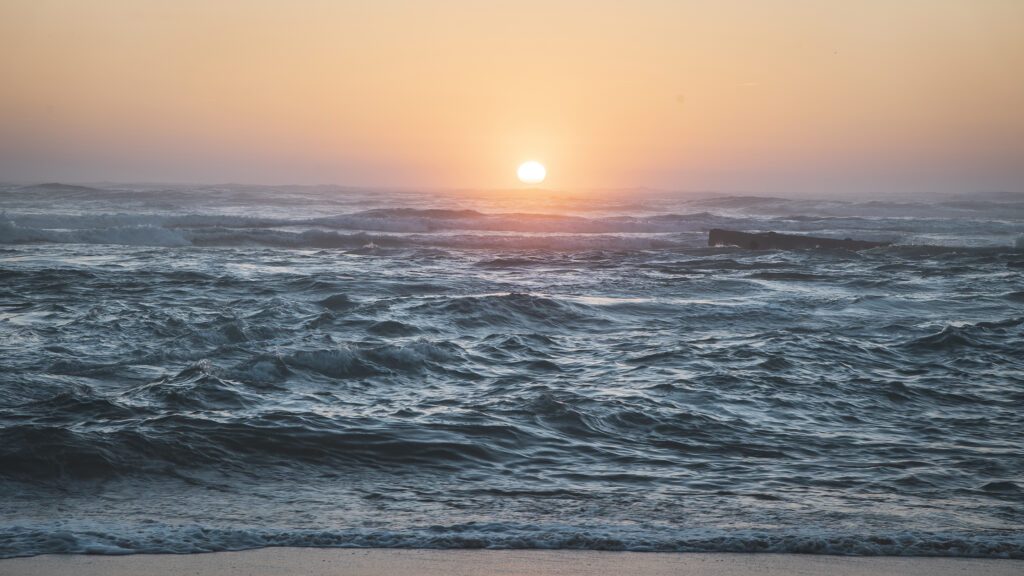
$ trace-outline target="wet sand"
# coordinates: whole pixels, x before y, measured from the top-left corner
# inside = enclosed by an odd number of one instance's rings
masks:
[[[266,548],[248,551],[182,555],[142,555],[120,556],[56,555],[0,560],[0,575],[51,576],[65,575],[90,576],[220,575],[229,576],[285,576],[296,575],[321,576],[540,576],[544,575],[589,576],[627,574],[636,576],[699,575],[705,576],[778,575],[880,576],[898,574],[903,576],[990,575],[1018,576],[1024,573],[1024,560],[1002,560],[947,558],[853,557],[810,555],[768,554],[638,553],[618,552],[517,550],[430,550]]]

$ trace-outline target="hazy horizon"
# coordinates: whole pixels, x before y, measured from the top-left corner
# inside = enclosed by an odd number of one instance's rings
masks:
[[[642,186],[607,188],[554,188],[546,186],[468,187],[385,186],[355,186],[343,183],[326,182],[302,184],[282,182],[269,182],[265,183],[221,181],[198,182],[120,181],[55,181],[25,181],[0,181],[0,186],[10,189],[43,188],[53,185],[116,189],[129,188],[151,192],[167,189],[212,188],[229,187],[260,189],[288,189],[333,190],[339,193],[354,192],[404,193],[445,195],[508,194],[521,197],[549,194],[554,196],[599,194],[612,195],[628,193],[683,198],[713,198],[744,197],[768,199],[816,200],[848,202],[889,200],[896,201],[950,201],[962,199],[995,200],[1024,196],[1024,189],[1016,190],[1005,189],[949,191],[907,190],[903,191],[865,190],[836,192],[808,190],[761,192],[747,190],[673,189]]]
[[[669,190],[716,190],[758,195],[953,193],[1024,189],[1024,110],[1024,79],[1011,71],[1024,69],[1024,3],[1002,1],[890,2],[636,2],[627,7],[610,2],[502,2],[480,5],[464,0],[431,3],[265,2],[77,2],[12,0],[0,7],[0,75],[7,85],[0,97],[0,180],[23,182],[219,182],[319,184],[326,182],[359,188],[516,189],[515,166],[532,158],[548,166],[547,187],[573,190],[645,187]]]

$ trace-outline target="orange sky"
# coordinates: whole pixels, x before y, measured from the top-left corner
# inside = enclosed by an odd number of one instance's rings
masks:
[[[1024,190],[1024,1],[946,0],[779,1],[591,0],[373,0],[239,0],[2,0],[0,15],[0,182],[41,180],[310,183],[437,188],[516,187],[515,167],[525,159],[545,162],[551,188],[631,187],[783,193]]]

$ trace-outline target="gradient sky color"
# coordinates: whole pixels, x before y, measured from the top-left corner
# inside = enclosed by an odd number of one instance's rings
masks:
[[[516,166],[530,158],[545,163],[551,188],[604,188],[646,186],[667,189],[800,194],[1024,190],[1024,2],[1019,0],[709,1],[663,0],[436,0],[246,0],[242,1],[178,0],[3,0],[0,14],[0,181],[113,181],[307,183],[426,188],[517,187]]]

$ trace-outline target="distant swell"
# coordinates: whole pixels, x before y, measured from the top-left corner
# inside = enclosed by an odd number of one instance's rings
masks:
[[[938,232],[946,234],[959,228],[964,235],[975,235],[966,246],[1011,246],[1020,226],[996,220],[984,221],[915,220],[878,218],[746,217],[716,215],[708,212],[596,218],[554,214],[485,214],[474,211],[391,209],[324,217],[298,219],[219,215],[161,215],[109,214],[56,216],[29,214],[0,216],[0,244],[49,243],[134,245],[139,246],[264,246],[288,248],[342,248],[422,246],[485,249],[515,248],[588,249],[652,249],[703,245],[707,239],[701,235],[711,228],[746,230],[773,230],[822,234],[834,237],[854,235],[864,239],[892,241],[901,244],[948,244],[949,240],[929,235]]]

